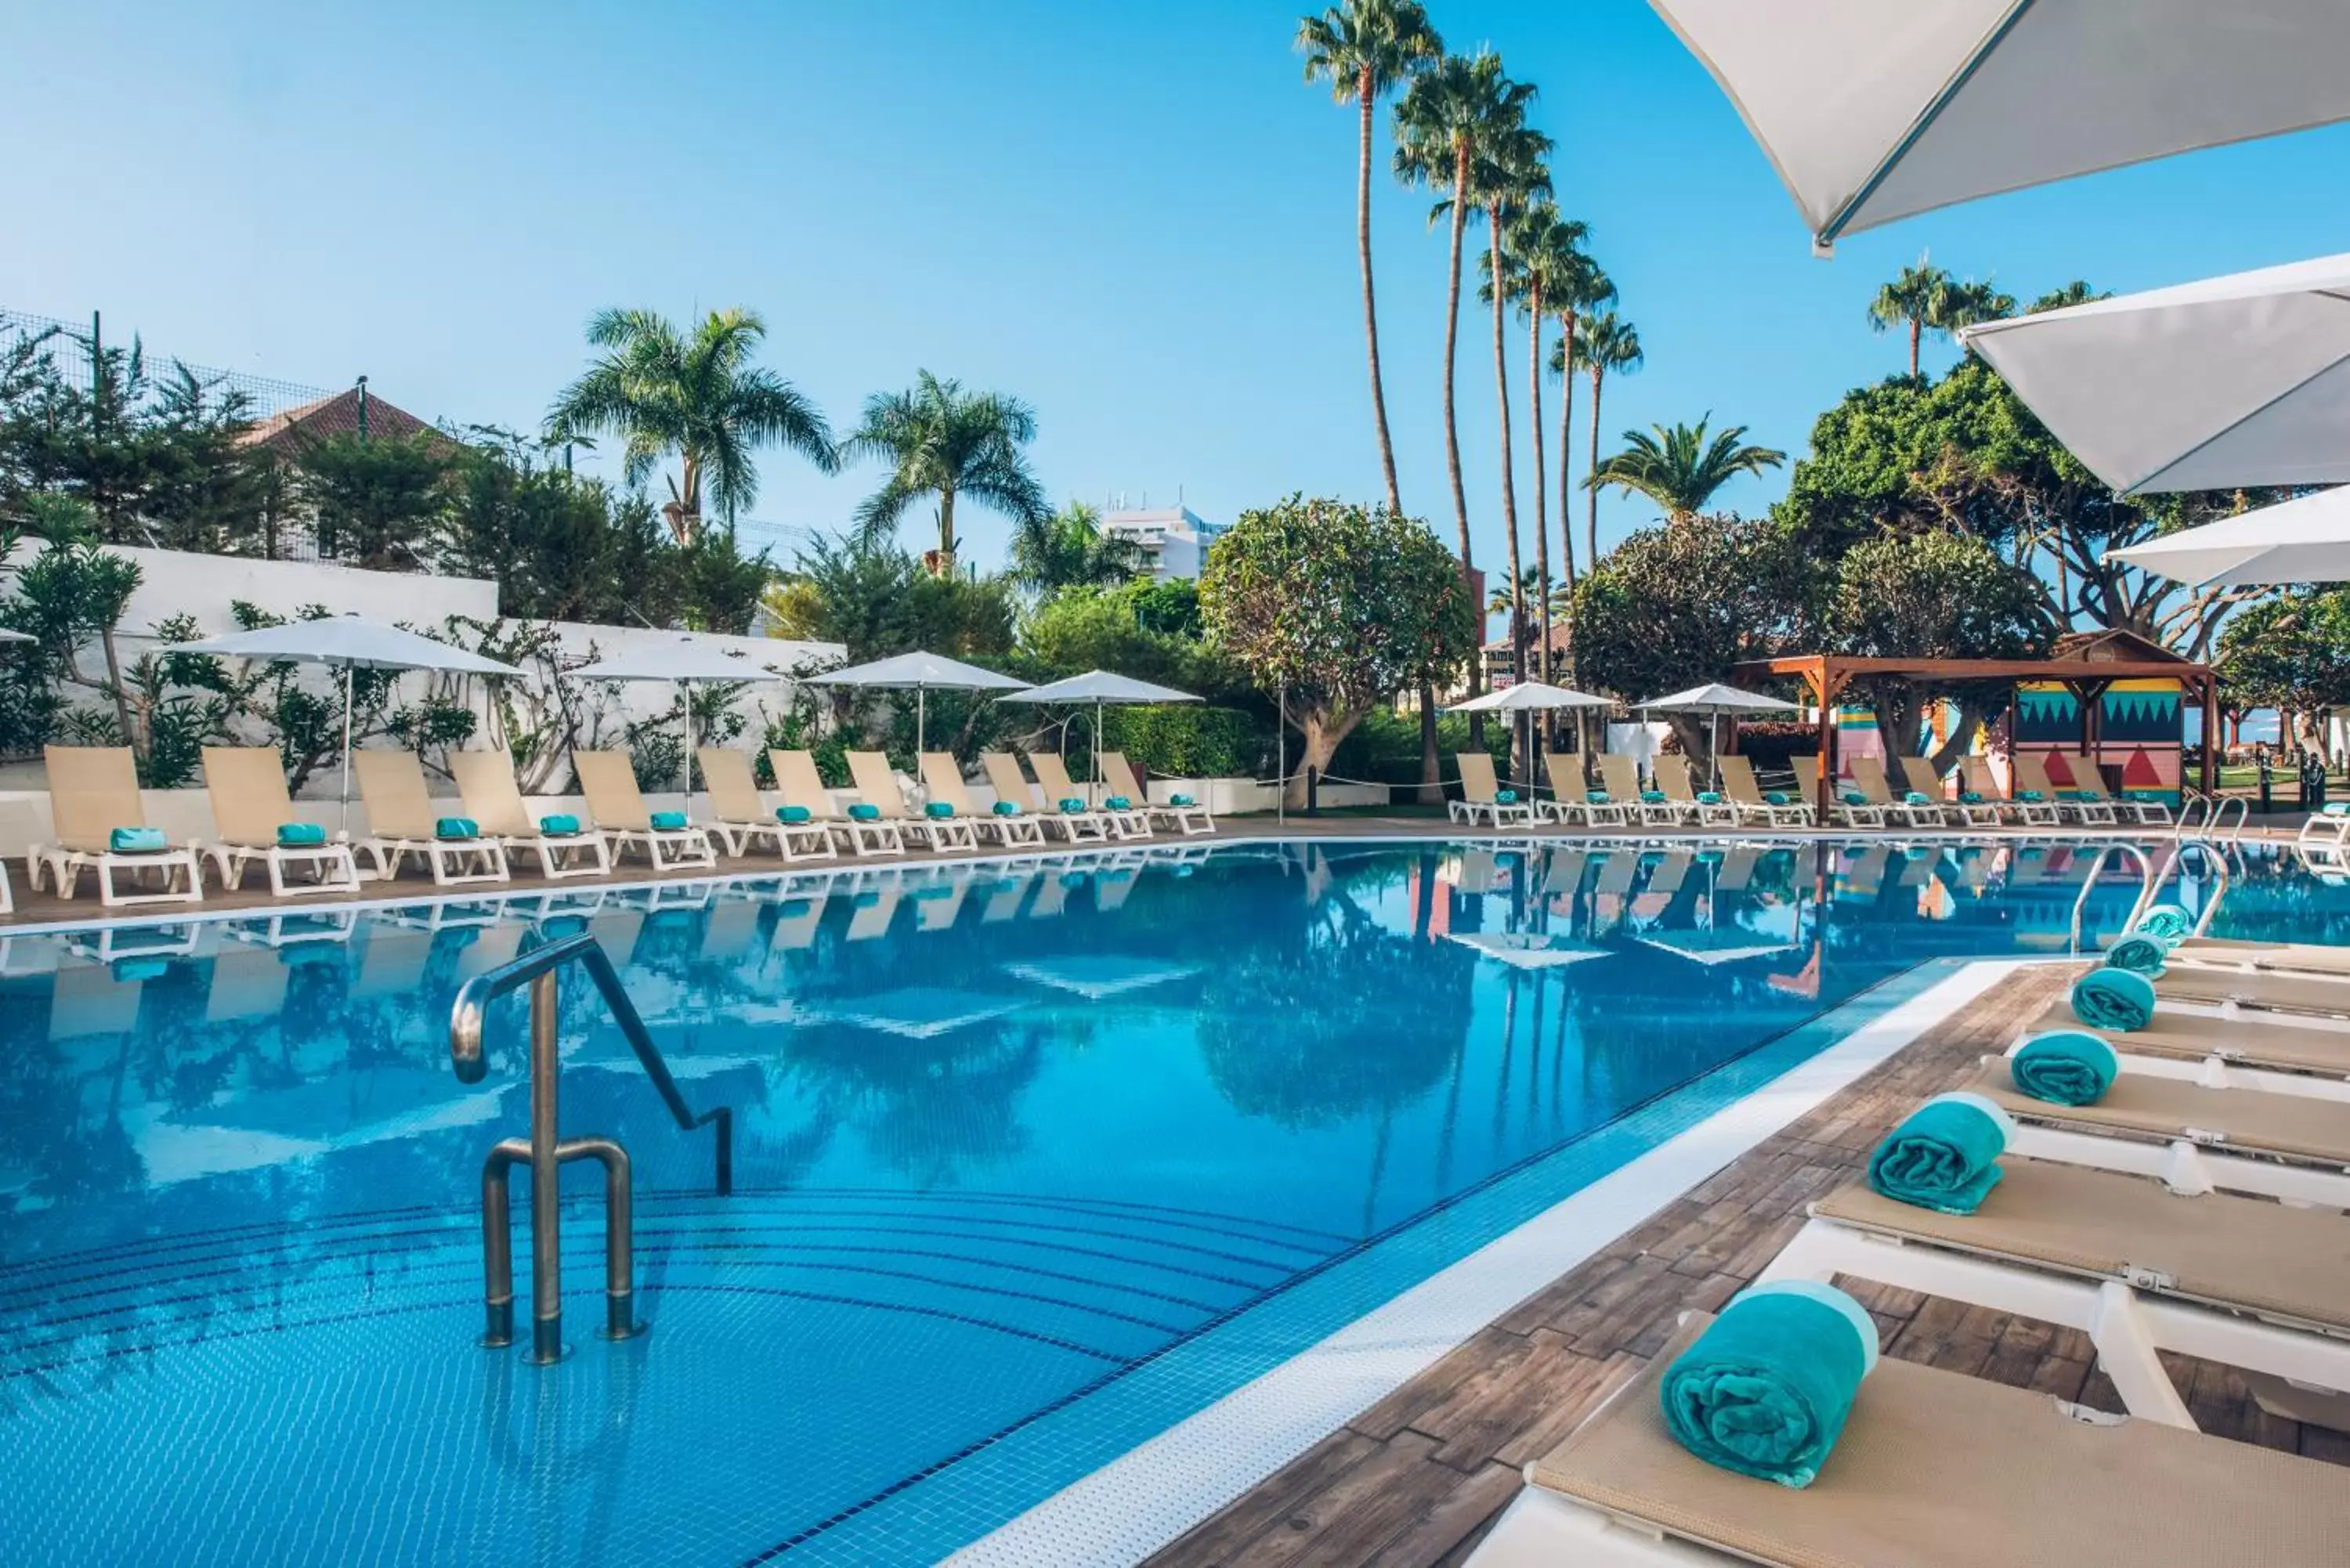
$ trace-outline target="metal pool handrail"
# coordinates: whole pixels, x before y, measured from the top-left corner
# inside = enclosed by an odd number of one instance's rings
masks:
[[[2109,858],[2118,854],[2137,860],[2141,875],[2141,892],[2124,925],[2126,931],[2146,907],[2149,905],[2158,885],[2152,859],[2142,848],[2126,842],[2102,845],[2075,899],[2071,917],[2070,950],[2076,955],[2082,950],[2082,929],[2085,907]]]
[[[687,1132],[709,1124],[714,1130],[716,1189],[722,1197],[732,1191],[732,1110],[723,1105],[697,1116],[691,1110],[604,950],[591,934],[581,933],[552,942],[469,980],[460,989],[452,1009],[450,1041],[452,1067],[460,1081],[474,1085],[487,1075],[482,1039],[488,1008],[497,997],[526,985],[530,988],[530,1138],[499,1141],[486,1157],[483,1172],[485,1329],[481,1344],[494,1349],[513,1344],[512,1245],[508,1174],[515,1164],[531,1168],[534,1334],[529,1361],[546,1366],[562,1357],[558,1180],[560,1164],[574,1158],[594,1158],[606,1167],[607,1338],[626,1339],[641,1331],[633,1314],[632,1173],[628,1153],[617,1141],[601,1137],[559,1137],[560,1048],[556,971],[575,961],[587,971],[677,1125]]]

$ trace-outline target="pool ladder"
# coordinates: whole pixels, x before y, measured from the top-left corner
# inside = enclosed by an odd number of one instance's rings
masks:
[[[498,1349],[514,1345],[514,1293],[509,1176],[515,1166],[528,1166],[531,1177],[533,1329],[528,1362],[545,1366],[562,1359],[558,1168],[569,1159],[594,1158],[605,1167],[607,1339],[623,1340],[643,1332],[634,1314],[631,1165],[627,1151],[614,1139],[595,1137],[564,1139],[559,1137],[560,1041],[557,972],[577,962],[595,985],[680,1129],[713,1128],[716,1191],[723,1196],[732,1193],[732,1110],[723,1106],[695,1116],[606,955],[592,935],[581,933],[550,942],[506,964],[474,976],[461,986],[452,1011],[449,1049],[460,1081],[478,1084],[487,1073],[482,1037],[490,1002],[525,985],[529,987],[530,1137],[500,1140],[485,1158],[482,1183],[485,1321],[483,1346]]]

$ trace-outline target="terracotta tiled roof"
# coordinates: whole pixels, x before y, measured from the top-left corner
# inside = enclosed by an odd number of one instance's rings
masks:
[[[311,443],[359,431],[359,391],[356,387],[342,392],[290,408],[252,425],[237,438],[241,445],[265,445],[289,454]],[[432,426],[370,392],[366,402],[367,429],[370,439],[408,440],[421,432],[432,435],[436,441],[446,441]]]

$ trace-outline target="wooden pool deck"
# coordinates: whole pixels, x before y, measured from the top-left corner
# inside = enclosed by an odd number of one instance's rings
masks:
[[[1800,1224],[1805,1203],[1855,1175],[1884,1132],[1923,1096],[1959,1085],[1981,1054],[2003,1049],[2022,1020],[2041,1009],[2074,973],[2069,966],[2034,966],[2017,974],[1840,1094],[1679,1199],[1601,1252],[1509,1311],[1449,1355],[1149,1560],[1158,1568],[1450,1567],[1461,1562],[1520,1487],[1522,1468],[1563,1439],[1585,1415],[1656,1355],[1682,1310],[1717,1308],[1756,1276]],[[1888,1355],[2117,1411],[2120,1404],[2080,1332],[1846,1280],[1880,1324]],[[2167,1355],[2196,1420],[2208,1432],[2350,1466],[2350,1436],[2266,1415],[2229,1369]]]

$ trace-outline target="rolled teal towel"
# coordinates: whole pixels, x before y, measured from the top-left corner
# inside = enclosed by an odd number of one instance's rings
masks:
[[[1840,798],[1845,805],[1851,806],[1866,806],[1869,803],[1867,796],[1861,792],[1855,790],[1847,790],[1843,792]]]
[[[654,830],[665,832],[681,831],[686,828],[688,822],[687,815],[681,811],[658,811],[650,814],[650,826]]]
[[[125,854],[158,852],[168,848],[168,841],[161,830],[151,827],[116,827],[109,835],[109,852]]]
[[[1642,791],[1640,799],[1646,804],[1664,804],[1668,797],[1661,791],[1650,789]]]
[[[1511,789],[1498,789],[1494,796],[1494,803],[1501,805],[1514,805],[1518,798],[1515,791]]]
[[[1959,1094],[1936,1096],[1918,1107],[1883,1140],[1870,1158],[1866,1178],[1872,1189],[1898,1201],[1944,1213],[1970,1215],[2002,1177],[1997,1160],[2007,1143],[2008,1117],[1981,1096]]]
[[[1828,1284],[1790,1280],[1754,1287],[1738,1296],[1667,1369],[1659,1386],[1663,1417],[1673,1438],[1699,1459],[1721,1469],[1796,1490],[1814,1482],[1837,1442],[1862,1383],[1877,1357],[1877,1330],[1860,1304]]]
[[[1609,794],[1604,790],[1586,791],[1586,804],[1606,805],[1611,803]]]
[[[1904,803],[1910,805],[1923,805],[1930,804],[1930,798],[1925,794],[1914,790],[1905,793]]]
[[[276,842],[283,847],[309,847],[322,846],[327,842],[327,832],[322,825],[308,823],[291,823],[281,825],[276,830]]]
[[[1196,806],[1197,803],[1193,796],[1187,794],[1177,793],[1170,794],[1169,801],[1170,805],[1178,807],[1190,807]]]
[[[1003,818],[1020,815],[1021,809],[1016,804],[1009,801],[999,800],[993,803],[992,809],[993,815]]]
[[[2133,934],[2143,934],[2166,942],[2176,942],[2191,935],[2195,918],[2184,908],[2174,904],[2162,904],[2149,908],[2132,927]]]
[[[2104,961],[2107,966],[2152,979],[2160,977],[2165,971],[2168,945],[2158,938],[2134,932],[2115,942],[2105,954]]]
[[[951,819],[955,814],[954,806],[951,803],[940,801],[925,803],[924,813],[927,817],[933,820],[941,820]]]
[[[858,802],[847,807],[847,815],[852,819],[862,822],[877,821],[881,815],[879,805],[871,803]]]
[[[577,835],[580,830],[580,825],[577,817],[571,814],[556,814],[542,817],[539,821],[540,833],[549,836],[562,836]]]
[[[787,825],[801,825],[812,821],[812,813],[807,806],[797,805],[787,805],[777,808],[776,816],[779,822]]]
[[[1696,797],[1700,804],[1710,806],[1721,805],[1723,797],[1719,792],[1704,791],[1698,794]]]
[[[2328,802],[2321,809],[2322,815],[2330,816],[2342,816],[2350,814],[2350,803],[2339,802]]]
[[[1120,794],[1109,796],[1104,804],[1110,809],[1119,811],[1131,810],[1131,802],[1129,797]]]
[[[1983,805],[1984,798],[1981,792],[1970,790],[1961,791],[1959,798],[1963,805]]]
[[[1763,798],[1766,804],[1774,806],[1786,806],[1794,804],[1793,798],[1787,792],[1774,790],[1764,793]]]
[[[2024,789],[2013,791],[2013,798],[2020,802],[2038,803],[2043,800],[2043,794],[2039,790]]]
[[[435,820],[435,837],[443,840],[470,840],[479,836],[479,826],[476,820],[467,816],[443,816]]]
[[[2095,1030],[2127,1033],[2144,1029],[2152,1022],[2157,998],[2153,984],[2146,977],[2125,970],[2103,967],[2088,971],[2074,984],[2070,1000],[2077,1020]]]
[[[2060,798],[2078,803],[2096,801],[2099,797],[2092,792],[2080,789],[2071,789],[2058,792]]]
[[[2070,1030],[2040,1033],[2018,1047],[2009,1059],[2010,1075],[2017,1089],[2031,1097],[2058,1105],[2076,1106],[2096,1103],[2110,1087],[2118,1071],[2118,1055],[2106,1041],[2086,1031]]]
[[[1074,815],[1082,814],[1086,809],[1086,804],[1081,797],[1063,797],[1057,801],[1058,809],[1065,815]]]

